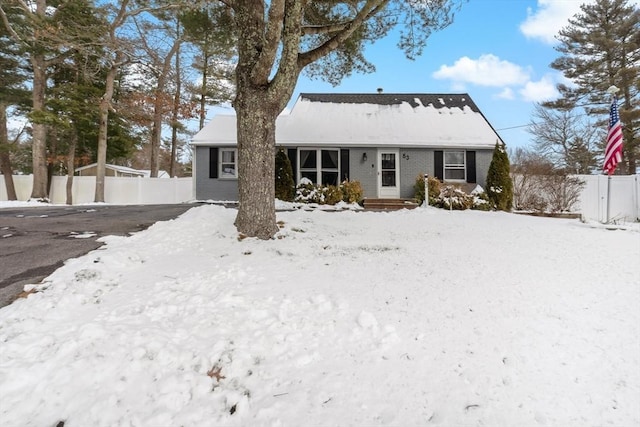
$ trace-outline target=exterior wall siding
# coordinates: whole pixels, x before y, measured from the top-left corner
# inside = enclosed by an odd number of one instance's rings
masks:
[[[485,188],[486,180],[488,171],[492,158],[493,154],[493,150],[476,150],[476,172],[477,184],[484,188]]]
[[[350,151],[350,179],[361,183],[365,198],[377,198],[377,169],[376,165],[377,149],[353,148]],[[363,154],[367,152],[367,160],[363,162]]]
[[[400,171],[400,198],[413,198],[415,193],[414,186],[416,177],[422,173],[433,175],[433,151],[421,149],[401,149],[399,161]]]
[[[195,185],[195,197],[199,200],[215,200],[238,201],[238,191],[237,180],[209,178],[209,146],[196,146],[194,155],[196,176]],[[399,149],[400,198],[414,198],[414,186],[416,177],[423,172],[434,177],[434,149]],[[359,181],[363,189],[365,198],[378,198],[378,189],[377,174],[378,170],[377,161],[378,148],[349,148],[349,171],[350,179]],[[493,150],[476,150],[476,183],[484,188],[488,169],[492,158]],[[363,161],[363,153],[367,153],[367,160]]]
[[[197,146],[195,152],[194,160],[196,164],[195,196],[197,200],[238,201],[238,187],[237,180],[233,179],[215,179],[209,178],[209,147],[203,146]]]

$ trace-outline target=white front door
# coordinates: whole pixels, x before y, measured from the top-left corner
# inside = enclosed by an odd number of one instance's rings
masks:
[[[378,198],[399,198],[400,193],[399,186],[399,150],[378,150]]]

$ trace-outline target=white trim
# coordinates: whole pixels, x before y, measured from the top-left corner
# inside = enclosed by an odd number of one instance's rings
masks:
[[[314,182],[321,185],[329,185],[322,181],[322,172],[333,172],[335,171],[337,176],[336,185],[340,184],[341,159],[339,147],[325,147],[327,146],[320,147],[316,146],[314,147],[304,147],[296,149],[296,162],[297,164],[296,183],[299,183],[302,178],[303,169],[301,159],[301,151],[316,151],[316,166],[313,170],[315,170],[316,178]],[[322,151],[330,151],[337,152],[337,168],[334,170],[333,168],[322,168]],[[307,170],[311,172],[312,168]]]
[[[238,153],[236,148],[219,148],[218,153],[218,179],[227,180],[238,179]],[[233,152],[233,162],[223,162],[224,152]],[[227,172],[223,172],[223,163],[232,164],[234,165],[233,174]]]
[[[399,169],[400,165],[399,158],[399,149],[379,149],[377,152],[377,189],[379,198],[400,198],[400,176]],[[382,158],[383,154],[393,154],[395,157],[394,161],[395,163],[395,186],[383,186],[382,183]]]

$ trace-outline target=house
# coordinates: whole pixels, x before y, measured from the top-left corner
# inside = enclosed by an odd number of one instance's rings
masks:
[[[146,178],[150,177],[150,170],[140,170],[118,165],[106,164],[105,167],[105,176],[116,177],[139,177]],[[93,163],[88,165],[74,169],[77,176],[96,176],[97,164]],[[165,171],[158,171],[158,178],[168,178],[169,174]]]
[[[285,149],[291,162],[296,183],[305,177],[318,184],[335,185],[346,179],[359,181],[362,185],[365,198],[413,198],[416,177],[421,173],[436,177],[445,182],[484,186],[485,180],[496,142],[504,143],[468,94],[399,94],[383,93],[361,94],[319,94],[303,93],[298,98],[289,114],[279,115],[276,125],[276,145]],[[190,141],[194,149],[193,171],[196,200],[238,200],[237,166],[236,117],[232,115],[217,115]]]

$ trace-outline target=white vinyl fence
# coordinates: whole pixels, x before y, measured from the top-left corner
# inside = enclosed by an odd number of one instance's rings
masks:
[[[192,178],[145,178],[123,177],[105,177],[105,203],[114,204],[176,204],[194,200]],[[72,195],[74,204],[84,204],[93,202],[95,193],[95,176],[75,176],[73,180]],[[66,204],[66,190],[67,176],[53,176],[50,194],[50,201],[55,204]],[[18,200],[25,201],[29,199],[32,189],[32,175],[14,175],[13,180]],[[0,175],[0,201],[8,200],[5,183],[4,176]]]
[[[151,178],[105,177],[105,202],[112,204],[167,204],[188,202],[194,200],[192,178]],[[640,184],[639,175],[616,176],[611,176],[610,221],[636,222],[640,217]],[[577,175],[585,184],[574,210],[582,215],[583,219],[604,222],[607,218],[607,175]],[[85,177],[74,177],[73,190],[73,204],[93,203],[95,188],[95,177]],[[13,175],[18,200],[24,201],[29,199],[32,187],[32,175]],[[62,204],[66,203],[66,177],[54,176],[50,196],[52,203]],[[4,178],[0,173],[0,201],[7,201],[7,196]]]
[[[640,175],[615,175],[611,177],[609,208],[609,222],[634,222],[640,220]],[[580,179],[584,181],[585,185],[581,193],[579,204],[576,209],[581,215],[583,219],[593,220],[603,222],[607,221],[607,201],[608,177],[604,175],[577,175]]]

